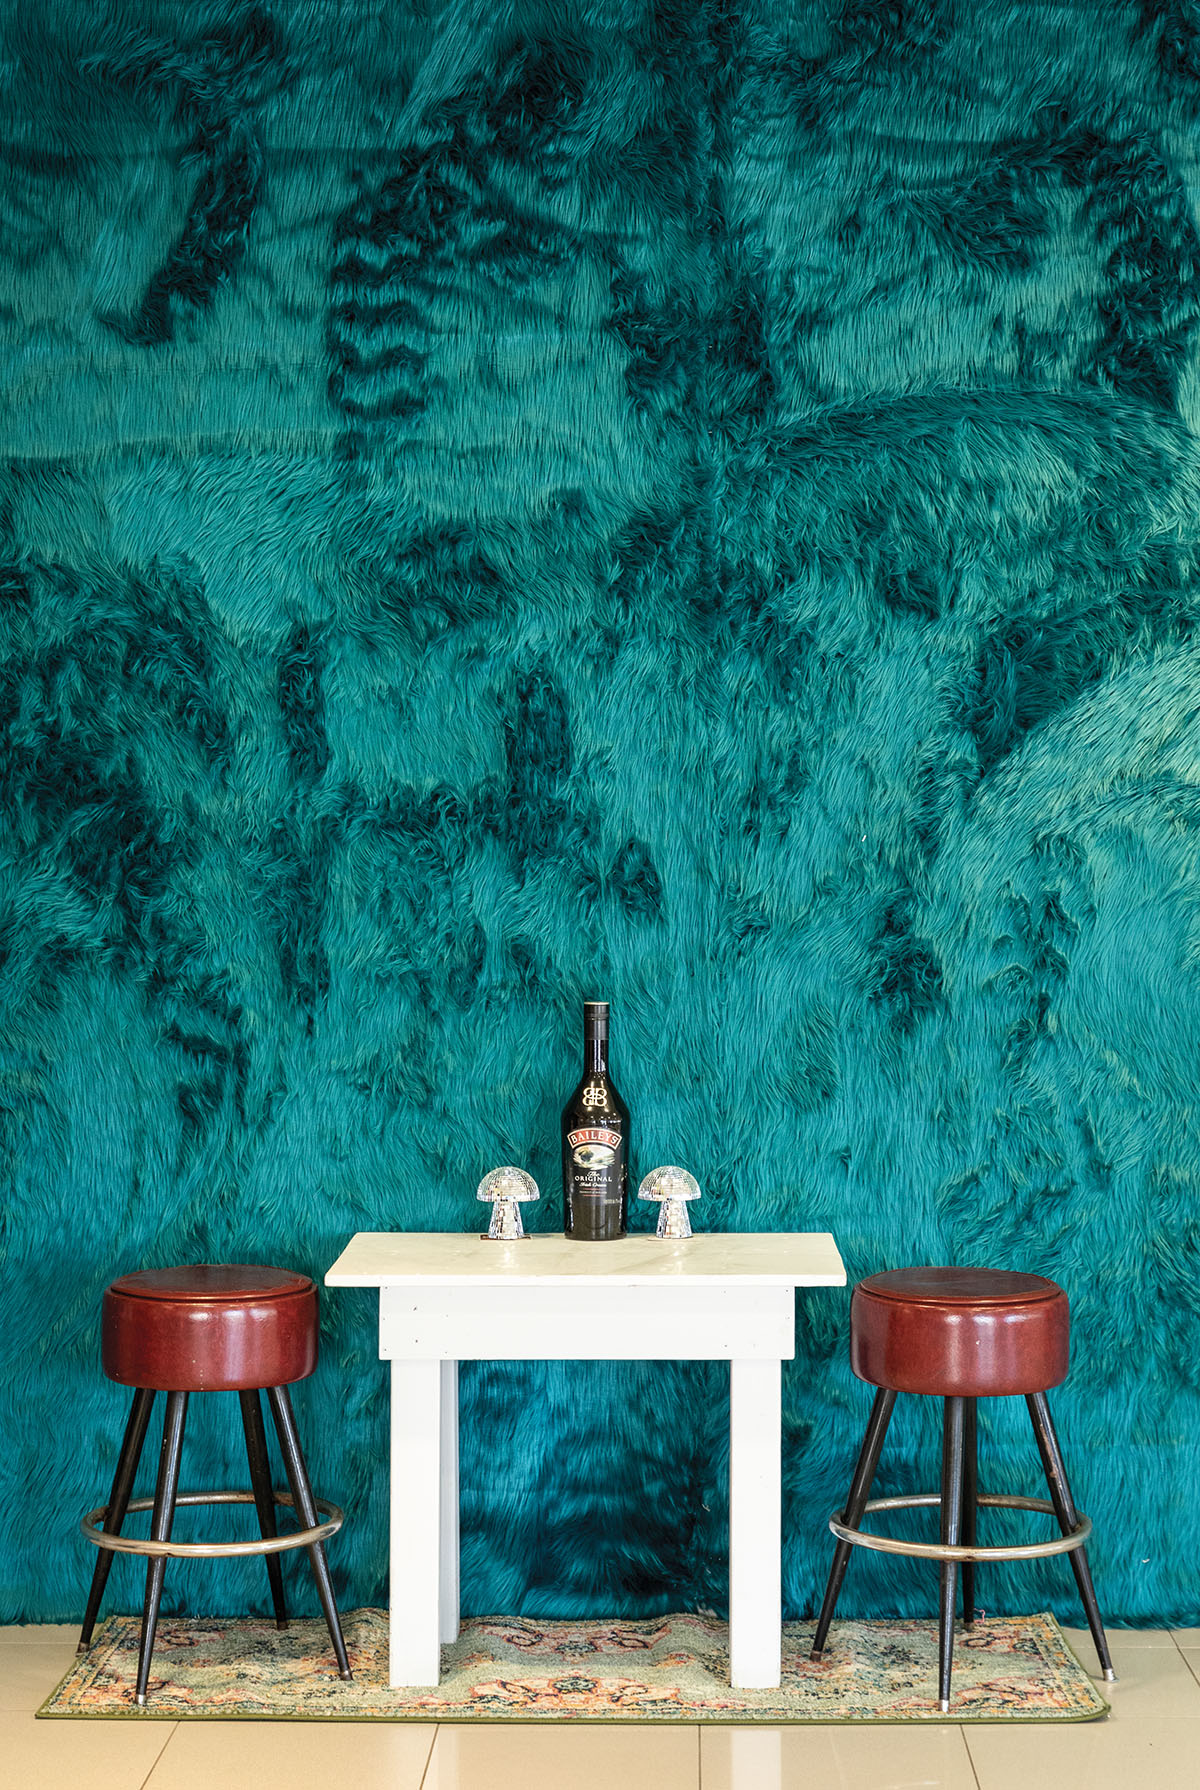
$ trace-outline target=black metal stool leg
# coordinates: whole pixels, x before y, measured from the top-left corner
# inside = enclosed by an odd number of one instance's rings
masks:
[[[187,1392],[168,1391],[160,1460],[152,1515],[151,1540],[169,1541],[173,1525],[185,1419],[189,1396]],[[148,1558],[146,1589],[139,1649],[135,1702],[145,1705],[151,1660],[157,1627],[166,1562],[166,1556],[153,1555]]]
[[[1035,1393],[1026,1397],[1039,1452],[1060,1528],[1065,1535],[1078,1525],[1078,1516],[1067,1478],[1064,1462],[1045,1394]],[[1085,1548],[1079,1547],[1068,1554],[1104,1678],[1110,1682],[1116,1680]]]
[[[303,1457],[287,1386],[267,1388],[273,1417],[297,1510],[305,1527],[316,1527],[318,1517]],[[326,1619],[341,1678],[346,1681],[352,1678],[323,1543],[316,1542],[308,1550],[324,1614]]]
[[[116,1534],[120,1533],[132,1492],[155,1396],[152,1390],[138,1389],[134,1395],[122,1442],[103,1525],[105,1532]],[[83,1652],[91,1642],[97,1617],[114,1556],[112,1550],[99,1548],[97,1554],[77,1651]]]
[[[277,1529],[265,1428],[258,1390],[240,1390],[239,1397],[252,1487],[261,1535],[265,1539],[275,1538]],[[279,1553],[268,1553],[265,1557],[277,1629],[284,1630],[288,1625]]]
[[[858,1528],[868,1499],[897,1395],[895,1391],[881,1388],[876,1394],[863,1443],[841,1520],[849,1527]],[[817,1660],[823,1653],[853,1544],[838,1539],[822,1606],[814,1636],[810,1657]]]
[[[962,1498],[962,1533],[964,1546],[975,1547],[977,1538],[977,1506],[978,1484],[977,1455],[977,1399],[967,1397],[964,1402]],[[971,1628],[975,1614],[975,1561],[963,1561],[962,1566],[962,1598],[964,1627]]]
[[[964,1398],[952,1397],[944,1400],[944,1427],[941,1499],[941,1541],[943,1545],[960,1546],[963,1482],[964,1436]],[[957,1585],[957,1560],[942,1560],[939,1638],[939,1707],[944,1714],[949,1711],[954,1639],[954,1626]]]

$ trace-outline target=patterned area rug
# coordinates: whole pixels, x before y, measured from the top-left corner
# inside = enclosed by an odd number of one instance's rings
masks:
[[[443,1649],[443,1680],[437,1688],[391,1690],[386,1683],[388,1634],[386,1613],[364,1608],[344,1618],[354,1683],[343,1684],[335,1674],[323,1622],[302,1619],[282,1634],[262,1620],[168,1619],[160,1624],[148,1706],[140,1711],[132,1700],[139,1619],[112,1616],[38,1713],[43,1716],[74,1717],[461,1720],[570,1720],[724,1722],[936,1721],[936,1626],[918,1621],[849,1621],[835,1624],[825,1660],[809,1662],[812,1623],[789,1623],[784,1627],[783,1676],[779,1690],[731,1691],[728,1680],[727,1625],[713,1618],[685,1614],[644,1621],[556,1622],[478,1618],[465,1624],[458,1643]],[[985,1618],[957,1640],[951,1721],[1088,1720],[1105,1715],[1108,1705],[1070,1650],[1053,1616]]]

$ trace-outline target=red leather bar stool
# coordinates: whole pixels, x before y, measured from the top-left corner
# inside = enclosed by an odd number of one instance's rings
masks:
[[[136,1703],[145,1704],[167,1557],[265,1554],[277,1627],[287,1626],[279,1553],[295,1547],[307,1547],[341,1678],[351,1676],[323,1542],[343,1525],[343,1511],[312,1495],[287,1387],[314,1372],[317,1359],[317,1291],[309,1277],[271,1267],[205,1264],[130,1273],[114,1281],[105,1291],[102,1318],[102,1362],[109,1379],[136,1388],[108,1503],[83,1518],[83,1531],[99,1548],[79,1644],[80,1652],[89,1645],[115,1550],[149,1556],[136,1685]],[[239,1395],[252,1491],[178,1494],[184,1425],[190,1393],[234,1389]],[[172,1543],[171,1534],[177,1505],[254,1502],[262,1540],[224,1544]],[[155,1498],[130,1500],[156,1391],[167,1394]],[[266,1390],[290,1486],[290,1495],[273,1491],[259,1391]],[[153,1508],[150,1540],[127,1538],[121,1532],[127,1512]],[[293,1504],[304,1527],[279,1535],[275,1522],[275,1504]]]
[[[878,1389],[845,1507],[829,1520],[837,1545],[812,1648],[812,1659],[822,1656],[852,1546],[940,1560],[939,1705],[949,1711],[958,1567],[962,1565],[964,1626],[974,1621],[974,1570],[976,1562],[1068,1553],[1105,1680],[1115,1678],[1084,1545],[1092,1524],[1075,1506],[1045,1393],[1066,1378],[1069,1362],[1069,1303],[1061,1287],[1040,1276],[976,1268],[919,1267],[876,1274],[855,1286],[851,1306],[851,1364],[855,1374]],[[977,1493],[976,1402],[979,1397],[1025,1396],[1051,1499]],[[869,1495],[896,1398],[901,1391],[944,1399],[941,1493],[870,1500]],[[1041,1511],[1055,1515],[1062,1535],[1050,1542],[1014,1547],[976,1546],[976,1505]],[[864,1516],[894,1508],[940,1506],[940,1544],[898,1541],[860,1529]]]

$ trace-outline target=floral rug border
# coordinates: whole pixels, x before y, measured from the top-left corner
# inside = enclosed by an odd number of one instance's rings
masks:
[[[386,1685],[387,1612],[367,1609],[346,1613],[344,1623],[355,1683],[342,1685],[333,1668],[324,1623],[303,1618],[281,1633],[262,1618],[164,1618],[160,1625],[147,1706],[139,1709],[132,1697],[139,1617],[112,1615],[37,1712],[38,1716],[58,1719],[428,1721],[791,1724],[837,1723],[1090,1721],[1105,1717],[1110,1707],[1050,1614],[979,1618],[971,1634],[958,1633],[951,1710],[943,1715],[936,1703],[936,1624],[930,1620],[880,1619],[835,1623],[825,1660],[809,1662],[812,1621],[784,1624],[784,1683],[779,1690],[733,1691],[728,1682],[727,1625],[708,1615],[673,1615],[655,1619],[558,1622],[520,1618],[479,1618],[465,1622],[458,1642],[444,1649],[441,1685],[393,1691]]]

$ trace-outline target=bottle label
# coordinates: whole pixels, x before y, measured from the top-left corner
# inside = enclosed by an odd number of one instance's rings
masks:
[[[594,1170],[605,1168],[612,1164],[623,1140],[619,1133],[601,1127],[586,1127],[567,1132],[567,1143],[572,1153],[572,1161],[581,1169]]]

